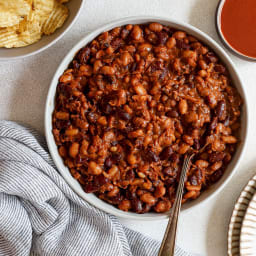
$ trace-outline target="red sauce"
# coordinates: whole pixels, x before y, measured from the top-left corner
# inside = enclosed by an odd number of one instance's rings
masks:
[[[228,43],[236,50],[245,55],[252,57],[256,57],[256,0],[226,0],[223,7],[221,17],[221,29],[224,36]]]

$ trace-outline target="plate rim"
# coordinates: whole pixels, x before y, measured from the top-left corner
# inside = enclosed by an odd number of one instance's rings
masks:
[[[252,236],[256,238],[256,218],[255,221],[252,221],[249,217],[248,219],[249,211],[251,209],[252,209],[254,214],[256,214],[256,210],[255,207],[252,207],[252,204],[256,204],[256,193],[255,192],[251,199],[246,210],[246,212],[242,222],[242,224],[240,236],[240,255],[252,255],[246,250],[248,250],[252,247],[246,247],[250,244],[247,243],[251,240],[242,239],[244,235],[250,235],[250,233],[246,232],[247,229],[251,229],[252,227],[255,234]],[[253,225],[249,226],[248,227],[249,223],[251,223],[253,222],[254,226]],[[255,191],[256,191],[256,183],[255,184]],[[244,222],[249,222],[248,224]],[[244,245],[244,246],[241,245],[245,244]],[[253,243],[252,241],[251,243]]]
[[[238,198],[237,199],[235,204],[231,215],[230,220],[228,231],[228,255],[231,256],[239,256],[240,254],[240,237],[242,226],[243,220],[244,218],[250,202],[251,200],[254,196],[256,192],[256,189],[251,187],[253,186],[249,183],[253,183],[256,187],[256,175],[254,174],[243,188]],[[248,200],[249,202],[245,205],[243,201],[244,200]],[[234,230],[238,230],[238,234],[234,234]],[[254,191],[252,196],[251,194],[250,196],[251,191]],[[237,218],[241,219],[242,217],[242,220],[238,221]],[[232,252],[236,249],[235,253]],[[250,191],[250,193],[247,192]],[[242,207],[243,204],[243,209]],[[235,236],[235,241],[234,239]]]

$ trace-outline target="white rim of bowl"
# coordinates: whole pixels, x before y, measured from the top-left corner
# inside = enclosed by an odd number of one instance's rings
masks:
[[[221,39],[224,43],[228,49],[229,49],[239,57],[241,58],[241,57],[245,60],[256,61],[256,57],[252,57],[244,54],[241,52],[237,50],[231,45],[230,44],[225,37],[222,31],[221,26],[221,16],[223,7],[226,0],[220,0],[220,3],[218,5],[216,15],[216,25],[218,33]]]
[[[32,56],[37,54],[45,50],[50,47],[63,37],[70,29],[77,20],[84,6],[86,0],[82,0],[81,4],[77,13],[74,18],[64,31],[56,38],[53,40],[48,44],[47,44],[41,48],[30,53],[24,54],[24,55],[9,57],[0,57],[0,61],[10,61],[17,60],[23,58]]]
[[[241,146],[240,153],[233,168],[224,180],[220,183],[218,187],[205,198],[197,204],[196,203],[187,208],[182,206],[182,212],[188,212],[200,204],[205,203],[220,192],[230,180],[234,174],[244,154],[248,136],[248,110],[247,97],[240,76],[235,67],[234,63],[224,50],[218,45],[216,41],[211,38],[206,34],[193,26],[189,24],[165,17],[153,16],[133,16],[116,20],[109,23],[107,25],[101,26],[88,34],[77,43],[62,60],[54,75],[49,88],[45,108],[45,115],[44,120],[46,141],[51,155],[56,166],[59,172],[72,189],[75,192],[83,199],[95,207],[106,212],[122,218],[126,218],[136,220],[156,220],[165,219],[169,217],[170,212],[161,214],[156,212],[154,216],[147,216],[148,213],[142,214],[138,214],[131,212],[124,212],[114,207],[106,210],[103,206],[95,204],[93,200],[84,197],[84,191],[80,193],[77,189],[73,187],[69,178],[65,171],[62,170],[63,167],[58,162],[62,160],[58,154],[56,155],[54,148],[56,145],[52,133],[51,126],[52,118],[51,119],[52,113],[50,110],[50,103],[55,97],[57,85],[55,81],[58,81],[59,77],[58,73],[63,73],[64,69],[62,67],[63,62],[67,62],[67,66],[71,62],[77,52],[94,38],[104,31],[107,31],[115,27],[131,23],[134,24],[140,24],[152,22],[157,22],[162,23],[167,22],[185,31],[190,30],[189,34],[193,33],[200,37],[200,41],[206,41],[205,44],[215,48],[225,57],[224,63],[228,62],[235,73],[237,77],[238,82],[241,86],[240,87],[244,101],[243,108],[243,113],[245,122],[244,125],[244,139]],[[51,146],[51,141],[55,145]]]

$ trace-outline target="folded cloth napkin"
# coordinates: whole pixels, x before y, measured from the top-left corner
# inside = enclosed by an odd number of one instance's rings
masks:
[[[90,256],[128,256],[132,255],[145,256],[157,255],[160,243],[121,225],[119,221],[115,216],[109,215],[95,208],[74,193],[55,169],[54,164],[47,151],[45,141],[33,130],[9,121],[0,121],[0,256],[9,256],[43,255],[78,256],[83,255]],[[177,247],[175,255],[191,256]]]

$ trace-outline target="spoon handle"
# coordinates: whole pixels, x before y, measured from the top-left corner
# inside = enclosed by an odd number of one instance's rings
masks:
[[[192,158],[194,154],[186,156],[182,167],[179,184],[178,187],[176,194],[176,198],[173,206],[169,220],[165,233],[159,252],[158,256],[173,256],[174,254],[175,245],[177,229],[177,225],[180,211],[183,193],[184,189],[184,185],[186,177],[187,170],[189,166],[191,158]]]

